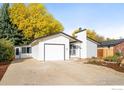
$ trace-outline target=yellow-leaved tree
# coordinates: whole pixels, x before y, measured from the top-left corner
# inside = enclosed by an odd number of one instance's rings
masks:
[[[9,13],[11,20],[13,24],[17,25],[18,29],[23,32],[24,36],[27,38],[33,39],[44,36],[59,32],[63,31],[64,28],[63,28],[62,24],[51,15],[48,11],[43,4],[33,3],[25,5],[26,4],[20,3],[14,3],[16,4],[12,4],[12,5],[9,9]]]
[[[104,37],[99,35],[94,31],[90,29],[86,29],[87,33],[87,37],[88,37],[99,42],[101,42],[105,40],[105,38]],[[73,31],[72,36],[76,38],[76,36],[77,38],[76,33],[80,32],[79,29],[77,29]]]

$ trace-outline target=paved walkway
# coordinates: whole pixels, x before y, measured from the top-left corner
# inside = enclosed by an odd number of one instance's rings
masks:
[[[100,66],[92,65],[88,64],[84,64],[81,62],[44,62],[40,62],[36,60],[32,59],[24,59],[22,60],[14,61],[9,67],[7,71],[2,79],[0,83],[2,85],[124,85],[124,73],[121,73],[109,68],[104,67]]]

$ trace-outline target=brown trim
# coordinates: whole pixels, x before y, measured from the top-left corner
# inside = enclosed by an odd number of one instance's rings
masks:
[[[44,63],[46,61],[45,58],[45,45],[63,45],[64,47],[64,61],[65,59],[65,44],[61,44],[53,43],[44,43]]]

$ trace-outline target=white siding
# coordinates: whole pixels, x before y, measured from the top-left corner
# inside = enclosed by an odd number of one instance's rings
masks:
[[[40,60],[44,60],[44,45],[45,43],[58,44],[65,44],[65,60],[69,60],[69,39],[64,37],[65,36],[56,36],[58,37],[51,38],[47,40],[39,42],[38,46],[37,44],[38,47],[34,46],[32,49],[32,53],[33,55],[31,56]],[[53,49],[52,48],[50,52],[52,52],[57,51]],[[39,56],[38,57],[38,55],[39,55]]]
[[[81,58],[86,58],[97,57],[97,44],[94,42],[89,41],[87,38],[87,36],[86,31],[81,32],[77,33],[77,39],[81,40],[82,41],[81,46]]]
[[[39,46],[38,54],[39,52],[38,56],[39,54],[39,60],[42,60],[43,62],[44,58],[44,42],[39,42],[38,48]]]
[[[25,53],[26,54],[21,54],[21,58],[27,58],[31,57],[31,54]]]
[[[79,45],[81,46],[81,51],[80,49],[81,53],[81,58],[87,58],[87,40],[86,31],[81,32],[77,33],[77,39],[81,40],[83,42]]]
[[[88,40],[87,41],[87,57],[89,58],[93,57],[97,57],[97,44],[94,43]]]
[[[39,59],[39,53],[38,55],[39,51],[39,47],[40,46],[36,45],[32,47],[32,57],[36,59]]]

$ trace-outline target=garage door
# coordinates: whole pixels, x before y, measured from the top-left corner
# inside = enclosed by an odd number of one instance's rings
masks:
[[[44,60],[47,61],[60,60],[64,60],[65,58],[65,45],[63,44],[45,44],[45,45],[44,49],[45,47],[44,51],[45,55],[44,53]]]

